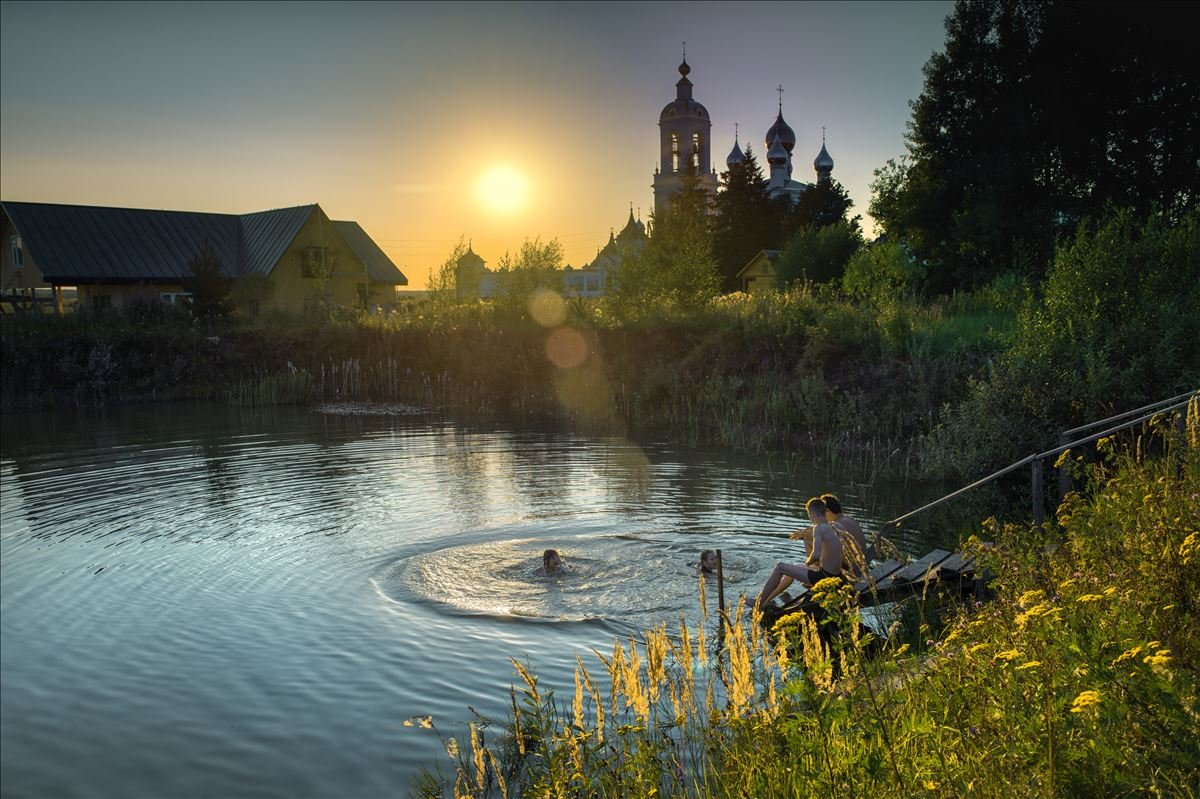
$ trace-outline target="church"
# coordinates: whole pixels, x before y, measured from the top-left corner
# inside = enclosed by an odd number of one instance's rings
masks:
[[[691,71],[685,55],[677,70],[681,76],[676,83],[676,98],[663,108],[659,117],[659,139],[660,161],[653,174],[654,209],[657,215],[669,206],[671,196],[682,188],[685,175],[694,171],[701,187],[715,197],[720,180],[711,160],[712,122],[706,107],[693,98],[693,84],[688,77]],[[645,224],[635,217],[631,208],[627,222],[619,233],[610,232],[610,239],[593,261],[579,268],[567,266],[563,274],[564,293],[570,296],[600,296],[606,293],[612,275],[625,255],[644,248],[648,236]],[[786,196],[793,205],[813,185],[793,179],[793,151],[797,141],[794,131],[785,121],[782,114],[782,90],[780,86],[780,101],[776,120],[766,132],[764,140],[769,168],[768,193],[773,197]],[[459,264],[459,273],[471,296],[491,296],[496,290],[496,275],[476,253],[469,252]],[[834,163],[826,148],[823,134],[821,148],[813,163],[817,183],[830,182]],[[726,161],[727,168],[742,162],[747,158],[735,132],[735,141]]]
[[[712,164],[710,151],[712,122],[707,109],[693,97],[693,83],[688,79],[691,69],[685,58],[678,68],[681,78],[676,84],[677,97],[663,108],[659,118],[661,163],[655,170],[653,178],[654,206],[658,214],[668,205],[670,196],[681,188],[684,174],[690,169],[695,171],[701,186],[715,194],[719,180]],[[771,196],[787,196],[794,204],[811,185],[793,179],[792,154],[797,141],[795,133],[782,117],[782,87],[777,119],[767,131],[764,139],[770,171],[768,189]],[[821,149],[813,163],[818,182],[830,181],[834,164],[826,148],[823,135]],[[735,135],[734,146],[726,160],[727,167],[745,161],[745,155]]]

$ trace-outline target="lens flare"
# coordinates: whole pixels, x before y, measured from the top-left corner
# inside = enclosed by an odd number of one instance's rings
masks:
[[[550,361],[562,369],[572,369],[578,367],[586,360],[588,353],[588,345],[583,335],[578,330],[568,327],[559,327],[549,334],[545,343],[545,352]]]
[[[529,301],[529,311],[534,320],[544,327],[550,328],[560,326],[566,319],[566,304],[562,297],[555,291],[543,288],[534,292]]]

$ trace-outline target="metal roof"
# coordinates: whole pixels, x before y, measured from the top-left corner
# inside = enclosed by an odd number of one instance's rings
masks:
[[[213,246],[228,276],[269,275],[314,212],[324,214],[316,204],[239,215],[4,201],[0,203],[47,282],[62,284],[97,282],[178,281],[191,275],[189,264],[207,244]],[[349,221],[332,223],[375,281],[407,286],[407,279],[357,223]]]
[[[408,279],[359,225],[353,221],[333,221],[338,232],[354,253],[360,262],[364,264],[371,281],[396,285],[408,285]]]
[[[314,211],[319,208],[316,204],[307,205],[240,215],[243,258],[239,274],[268,275]]]
[[[75,280],[102,281],[178,280],[190,274],[189,262],[208,244],[216,251],[226,272],[235,275],[239,262],[240,225],[237,216],[216,214],[38,203],[2,202],[3,207],[46,280],[61,283]]]

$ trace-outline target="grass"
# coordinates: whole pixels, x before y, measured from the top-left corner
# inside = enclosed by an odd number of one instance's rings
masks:
[[[570,701],[558,702],[526,665],[513,661],[518,676],[509,719],[471,724],[469,740],[445,742],[459,757],[452,787],[455,797],[660,796],[697,797],[793,796],[956,797],[1196,796],[1200,789],[1200,403],[1192,402],[1184,429],[1162,419],[1128,453],[1105,441],[1100,462],[1075,464],[1085,488],[1066,497],[1053,521],[1039,527],[985,523],[967,545],[994,576],[991,602],[957,604],[914,625],[915,638],[893,633],[882,645],[860,627],[852,597],[833,580],[815,586],[825,621],[803,613],[784,617],[768,632],[740,606],[730,619],[707,618],[694,628],[656,629],[598,654],[591,670],[580,660]],[[413,788],[416,795],[441,795],[444,787],[430,777]]]

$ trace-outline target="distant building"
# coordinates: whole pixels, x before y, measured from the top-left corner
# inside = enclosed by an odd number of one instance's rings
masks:
[[[752,294],[774,289],[777,285],[776,265],[780,250],[760,250],[738,273],[736,277],[741,291]]]
[[[670,196],[682,189],[684,176],[690,171],[695,174],[700,186],[715,196],[719,180],[713,169],[710,155],[712,123],[706,108],[692,97],[693,85],[688,78],[690,68],[685,58],[678,68],[681,78],[676,84],[677,97],[662,109],[659,120],[660,134],[660,164],[655,170],[653,178],[654,204],[655,213],[660,215],[669,203]]]
[[[705,107],[693,98],[693,85],[688,78],[691,70],[685,59],[678,68],[682,77],[676,84],[678,97],[663,108],[659,118],[661,163],[655,170],[653,180],[655,212],[660,213],[669,203],[670,196],[681,189],[684,175],[693,169],[701,186],[715,195],[718,179],[710,160],[711,119]],[[785,196],[794,204],[810,185],[793,179],[792,154],[797,141],[795,133],[782,117],[782,87],[777,119],[766,133],[764,141],[769,172],[768,192],[772,197]],[[818,182],[829,182],[834,164],[826,148],[823,133],[821,149],[813,163]],[[744,161],[745,155],[735,135],[734,146],[726,161],[727,166]]]
[[[79,307],[95,309],[124,307],[136,301],[175,302],[187,295],[185,283],[191,276],[190,263],[208,247],[216,253],[227,276],[233,279],[232,297],[241,312],[253,315],[271,308],[294,312],[322,303],[354,307],[392,304],[396,287],[409,281],[356,222],[330,220],[318,204],[239,215],[2,201],[1,235],[10,243],[0,264],[0,287],[5,292],[28,287],[52,289],[61,304],[62,287],[77,286]]]
[[[635,218],[631,208],[626,225],[619,233],[610,233],[610,238],[604,247],[598,250],[595,259],[581,267],[566,266],[561,272],[563,292],[564,296],[601,297],[610,290],[623,259],[630,254],[640,251],[646,245],[647,235],[644,223]],[[504,273],[487,268],[485,260],[474,252],[470,244],[467,253],[460,257],[456,265],[455,276],[456,295],[460,298],[488,298],[496,296],[500,289]]]

